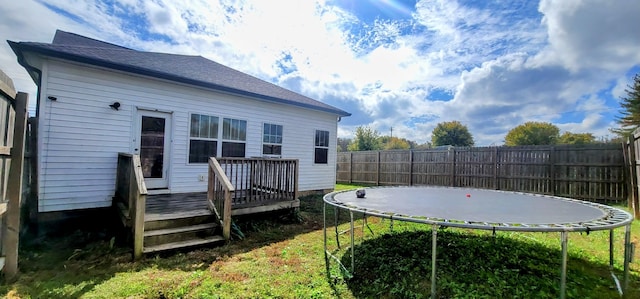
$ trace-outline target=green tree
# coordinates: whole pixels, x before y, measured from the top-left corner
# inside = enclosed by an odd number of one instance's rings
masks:
[[[337,151],[340,152],[344,152],[348,150],[348,147],[351,142],[351,139],[347,138],[337,138]]]
[[[469,132],[467,127],[458,121],[452,121],[448,122],[444,122],[437,124],[437,125],[432,132],[431,142],[433,146],[441,146],[445,145],[458,146],[473,146],[474,144],[473,136]]]
[[[380,150],[381,148],[379,140],[379,133],[367,126],[360,126],[356,128],[355,137],[349,145],[348,148],[349,151],[361,151],[376,150]]]
[[[380,138],[384,140],[382,140],[382,147],[384,150],[403,149],[410,149],[411,145],[409,141],[403,138],[393,137],[389,137],[387,138]]]
[[[621,137],[625,138],[640,126],[640,74],[635,74],[632,85],[627,85],[626,91],[626,97],[622,97],[620,105],[623,110],[620,112],[620,116],[615,119],[620,126],[620,128],[611,129],[611,131]]]
[[[505,145],[509,146],[528,145],[548,145],[555,144],[559,138],[559,128],[551,123],[543,122],[527,122],[510,130],[505,137]]]
[[[565,132],[559,137],[558,142],[558,144],[590,144],[597,143],[596,139],[592,133],[577,133]]]

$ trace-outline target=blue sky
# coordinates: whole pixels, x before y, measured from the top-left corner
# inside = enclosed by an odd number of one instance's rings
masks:
[[[211,1],[207,0],[170,1],[166,0],[94,0],[78,1],[23,0],[4,3],[0,8],[0,40],[51,42],[56,28],[140,50],[195,55],[199,55],[348,111],[353,115],[340,121],[338,137],[351,137],[357,126],[366,125],[386,135],[393,126],[393,135],[423,143],[430,140],[433,128],[440,122],[456,120],[466,125],[479,146],[503,144],[506,133],[514,127],[528,121],[554,122],[563,132],[592,133],[599,138],[610,138],[609,128],[616,127],[614,119],[619,112],[619,100],[634,74],[640,73],[640,2],[633,0],[545,0],[538,1],[370,0]],[[17,89],[35,95],[35,86],[5,42],[0,45],[0,68],[12,78]]]

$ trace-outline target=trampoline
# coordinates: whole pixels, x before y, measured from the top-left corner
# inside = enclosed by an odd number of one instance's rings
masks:
[[[633,217],[625,211],[601,204],[554,196],[515,192],[466,188],[424,186],[422,187],[375,187],[329,193],[323,197],[324,229],[324,244],[326,263],[330,262],[330,257],[341,263],[327,248],[327,221],[326,208],[327,204],[336,207],[336,239],[337,237],[337,214],[339,209],[349,211],[350,217],[351,249],[351,272],[354,273],[354,212],[362,213],[366,222],[366,215],[389,219],[394,220],[428,224],[432,226],[432,250],[431,297],[436,299],[436,271],[437,231],[438,227],[453,227],[497,231],[550,232],[559,232],[562,256],[560,275],[560,298],[564,298],[566,290],[567,249],[569,232],[587,232],[602,230],[610,230],[609,251],[611,274],[621,295],[628,286],[629,266],[632,257],[633,245],[630,241],[631,225]],[[613,229],[626,226],[624,237],[624,267],[622,286],[613,272],[614,255],[613,250],[614,238]]]

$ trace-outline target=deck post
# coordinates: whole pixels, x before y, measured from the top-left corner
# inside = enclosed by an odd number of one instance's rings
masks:
[[[232,194],[229,190],[225,190],[224,195],[224,205],[223,210],[224,208],[223,217],[223,236],[226,241],[229,241],[230,239],[231,218],[232,198],[231,194]]]
[[[133,155],[132,158],[131,178],[129,182],[130,186],[129,191],[129,196],[134,200],[133,211],[133,227],[132,225],[134,240],[134,260],[141,258],[143,253],[144,229],[144,221],[146,201],[146,196],[147,192],[141,167],[141,164],[139,155]]]
[[[298,182],[299,170],[299,161],[297,158],[294,162],[294,199],[292,200],[295,200],[299,198]]]

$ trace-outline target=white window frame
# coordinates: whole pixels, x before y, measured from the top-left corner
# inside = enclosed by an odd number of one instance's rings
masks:
[[[263,144],[261,151],[263,156],[266,157],[281,158],[282,156],[283,139],[284,131],[284,126],[280,124],[272,123],[268,123],[266,122],[262,124],[262,146]],[[268,125],[272,127],[273,129],[273,126],[280,127],[280,135],[275,134],[271,134],[271,132],[270,131],[269,137],[275,137],[276,141],[272,143],[270,138],[268,142],[265,142],[265,126]],[[264,145],[275,146],[280,146],[280,154],[265,154],[264,151]],[[277,142],[277,140],[278,136],[280,142]]]
[[[314,134],[314,145],[313,158],[314,164],[319,165],[328,165],[329,163],[329,147],[330,135],[330,131],[326,130],[315,129]],[[317,162],[316,159],[316,150],[318,149],[326,149],[327,153],[326,154],[326,162]],[[321,132],[326,132],[326,145],[318,144],[318,133]]]
[[[187,164],[204,164],[208,162],[191,162],[189,157],[191,156],[191,140],[216,141],[216,157],[220,152],[221,141],[219,137],[220,135],[220,118],[219,116],[201,113],[189,113],[189,130],[187,135],[188,139]],[[217,128],[215,132],[215,137],[194,137],[191,135],[193,127],[192,117],[195,115],[204,116],[211,118],[216,118]]]
[[[247,120],[238,119],[229,117],[225,117],[221,119],[221,123],[219,127],[221,131],[220,138],[221,141],[218,147],[219,151],[221,157],[228,157],[224,155],[223,146],[224,143],[231,143],[244,144],[244,154],[242,158],[246,157],[247,151],[247,146],[248,122]],[[234,128],[234,124],[239,124],[244,122],[244,133],[240,130],[237,132],[233,132]],[[229,132],[225,132],[225,125],[228,120],[230,123],[230,127]],[[228,137],[224,135],[228,133]]]

